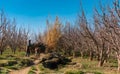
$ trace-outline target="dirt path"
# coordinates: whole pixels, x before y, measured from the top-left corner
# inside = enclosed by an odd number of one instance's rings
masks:
[[[37,70],[36,73],[37,74],[41,73],[40,72],[39,67],[38,69],[38,65],[35,66]]]
[[[10,74],[28,74],[29,70],[30,70],[31,66],[18,70],[14,70],[9,73]],[[32,65],[32,66],[36,65],[41,61],[37,59],[37,60],[34,61],[34,65]]]
[[[9,74],[28,74],[29,71],[31,67],[27,67],[23,69],[10,72]]]

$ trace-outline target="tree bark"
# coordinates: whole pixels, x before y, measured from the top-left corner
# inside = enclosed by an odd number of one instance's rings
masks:
[[[3,52],[4,51],[0,51],[1,56]]]
[[[100,59],[100,55],[98,53],[96,59],[97,57],[97,61],[101,60]]]
[[[75,51],[73,51],[72,54],[73,58],[75,58]]]
[[[107,61],[107,54],[106,53],[102,53],[100,56],[99,65],[98,63],[99,67],[103,66],[103,65],[105,61],[106,59]]]
[[[13,52],[15,55],[16,50],[14,48]]]
[[[15,46],[13,49],[13,53],[15,54],[16,50]]]
[[[82,59],[84,56],[82,50],[80,53]]]
[[[118,65],[118,71],[120,71],[120,54],[117,55]]]
[[[103,52],[103,50],[101,50],[100,55],[100,57],[98,65],[99,67],[103,66],[104,60],[105,60],[105,56]]]
[[[103,66],[104,62],[104,59],[103,59],[101,60],[100,60],[98,65],[99,67]]]
[[[90,61],[94,60],[93,59],[93,55],[94,57],[93,51],[90,51]]]

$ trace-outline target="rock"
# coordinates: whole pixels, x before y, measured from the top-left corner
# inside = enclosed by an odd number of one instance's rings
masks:
[[[70,61],[72,60],[65,57],[60,55],[61,54],[54,53],[50,53],[49,56],[47,56],[43,57],[41,63],[42,61],[42,65],[46,68],[53,69],[59,68],[57,67],[61,64],[64,65],[68,63],[68,62],[72,62]]]

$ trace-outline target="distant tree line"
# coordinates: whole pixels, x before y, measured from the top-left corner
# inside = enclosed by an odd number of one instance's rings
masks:
[[[2,55],[5,49],[6,50],[8,48],[10,48],[14,54],[17,48],[18,49],[23,50],[24,49],[25,50],[27,42],[29,31],[28,31],[24,28],[17,28],[17,24],[14,18],[12,21],[7,18],[3,10],[1,10],[0,15],[0,54]]]

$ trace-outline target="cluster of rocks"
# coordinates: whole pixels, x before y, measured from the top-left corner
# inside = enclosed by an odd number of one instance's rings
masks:
[[[57,53],[52,53],[48,54],[48,56],[43,57],[41,62],[42,64],[45,68],[54,69],[58,68],[59,65],[64,65],[72,61],[70,60],[72,59],[69,59]]]

